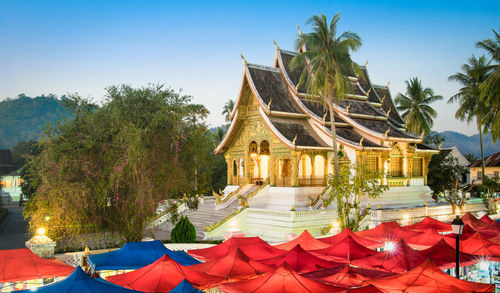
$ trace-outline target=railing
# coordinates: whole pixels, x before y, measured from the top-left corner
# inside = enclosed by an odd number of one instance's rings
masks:
[[[319,196],[318,195],[319,199],[313,206],[314,209],[319,209],[322,205],[323,207],[323,202],[325,198],[326,197],[328,196],[331,188],[332,187],[328,186],[326,187],[325,187]]]
[[[291,186],[291,177],[287,176],[277,176],[276,179],[276,186],[281,187],[287,187]]]
[[[299,186],[324,186],[325,184],[325,178],[323,177],[319,177],[321,178],[310,178],[300,179],[298,180]]]
[[[256,190],[252,191],[251,193],[244,197],[242,196],[239,197],[239,205],[242,206],[247,207],[248,205],[248,200],[256,195],[256,194],[269,185],[269,178],[267,178],[263,183],[263,184],[259,186]]]
[[[251,178],[251,180],[252,184],[259,185],[263,185],[264,179],[259,177],[260,178]]]
[[[405,177],[389,177],[388,176],[387,181],[388,186],[405,186],[406,184],[407,178]]]
[[[216,205],[224,204],[226,202],[234,195],[240,192],[240,191],[245,185],[240,185],[236,190],[230,193],[226,196],[224,198],[224,194],[219,194],[214,191],[213,190],[213,194],[216,199]]]

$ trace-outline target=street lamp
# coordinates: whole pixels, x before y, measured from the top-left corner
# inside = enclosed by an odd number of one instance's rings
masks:
[[[455,234],[456,238],[456,276],[459,280],[459,238],[463,231],[464,223],[460,218],[458,214],[454,220],[453,220],[451,224],[453,233]]]

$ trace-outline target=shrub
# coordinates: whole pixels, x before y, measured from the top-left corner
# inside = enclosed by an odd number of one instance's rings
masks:
[[[196,239],[196,230],[194,226],[189,220],[187,216],[182,216],[174,228],[171,233],[171,239],[172,243],[191,243],[195,241]]]

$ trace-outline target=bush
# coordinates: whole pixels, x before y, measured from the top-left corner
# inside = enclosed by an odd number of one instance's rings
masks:
[[[194,226],[189,220],[186,216],[182,216],[174,228],[171,233],[171,242],[174,243],[190,243],[195,242],[196,238],[196,230]]]

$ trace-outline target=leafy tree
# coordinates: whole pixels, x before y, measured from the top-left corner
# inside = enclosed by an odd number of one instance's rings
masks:
[[[154,215],[159,202],[165,200],[172,202],[183,197],[190,198],[209,191],[211,178],[210,163],[210,136],[205,124],[201,123],[208,112],[203,106],[190,103],[191,97],[154,85],[137,89],[126,85],[107,87],[107,98],[101,108],[75,95],[70,97],[67,105],[74,116],[73,120],[68,119],[46,126],[41,144],[41,154],[28,159],[34,173],[41,179],[25,209],[25,216],[30,218],[30,226],[34,229],[43,223],[45,216],[50,216],[48,233],[54,240],[83,233],[102,231],[117,231],[129,241],[141,240],[146,225]],[[171,212],[175,214],[176,210],[172,208]]]
[[[174,243],[191,243],[195,241],[196,239],[196,231],[195,227],[189,220],[187,216],[182,216],[174,228],[171,232],[171,241]]]
[[[30,144],[30,149],[25,159],[26,160],[20,170],[20,175],[24,182],[21,185],[21,189],[23,196],[23,200],[28,200],[34,197],[37,191],[41,184],[41,178],[40,174],[41,160],[40,156],[39,156],[42,151],[42,146],[37,142],[33,142],[35,143]]]
[[[441,193],[446,201],[452,204],[453,212],[455,213],[456,208],[462,206],[465,201],[465,193],[460,191],[459,183],[463,174],[467,172],[467,169],[460,165],[457,158],[449,156],[445,158],[441,156],[433,156],[429,164],[428,175],[428,185],[433,192],[433,196],[436,200]]]
[[[441,135],[438,133],[433,133],[435,134],[430,133],[429,134],[424,136],[424,141],[422,142],[426,145],[437,148],[445,142],[445,138]]]
[[[25,163],[27,157],[31,151],[33,147],[33,146],[38,143],[36,141],[31,139],[32,140],[26,141],[20,141],[16,146],[12,148],[12,153],[13,161],[15,166],[15,170],[19,170]]]
[[[439,95],[435,95],[433,90],[429,87],[424,88],[420,80],[416,77],[415,78],[405,81],[406,87],[406,95],[399,93],[396,97],[395,102],[399,111],[404,111],[402,117],[405,121],[406,126],[409,131],[415,134],[429,134],[433,125],[433,120],[437,115],[436,111],[429,105],[433,102],[444,98]]]
[[[299,85],[305,84],[308,94],[313,98],[317,98],[319,102],[325,106],[329,111],[331,119],[331,127],[335,177],[338,179],[339,175],[339,163],[333,104],[343,100],[346,92],[350,89],[350,84],[348,78],[345,73],[352,72],[354,66],[350,55],[352,51],[358,50],[361,45],[361,39],[358,34],[350,31],[344,32],[337,36],[337,26],[340,19],[340,15],[336,13],[329,24],[325,15],[314,15],[306,22],[312,26],[313,32],[300,35],[297,44],[297,49],[300,51],[304,46],[308,49],[300,53],[293,58],[290,65],[290,69],[294,70],[302,66],[304,67],[300,77]],[[341,228],[345,227],[342,214],[339,203],[338,210]]]
[[[222,115],[224,115],[227,122],[230,122],[230,117],[234,108],[235,104],[235,102],[231,99],[229,99],[225,104],[223,108]]]
[[[492,71],[480,86],[481,94],[481,99],[489,108],[482,117],[482,123],[491,134],[494,141],[500,137],[500,35],[497,31],[493,30],[494,38],[484,40],[477,43],[477,47],[486,50],[491,57],[491,61],[493,64],[491,65]]]
[[[359,230],[359,224],[362,219],[369,214],[369,208],[361,209],[361,203],[363,199],[374,199],[381,195],[384,191],[388,190],[388,187],[380,184],[380,180],[383,176],[382,172],[371,171],[367,169],[366,164],[358,163],[350,168],[341,168],[339,176],[335,177],[329,174],[327,179],[330,189],[329,198],[324,202],[328,206],[335,200],[338,205],[340,203],[341,214],[343,223],[353,231]]]
[[[469,59],[467,64],[462,65],[462,72],[457,73],[449,77],[449,80],[459,82],[462,86],[458,93],[451,97],[448,101],[448,103],[459,102],[460,105],[455,115],[455,117],[463,121],[472,122],[470,121],[476,120],[477,127],[479,132],[481,152],[482,168],[483,175],[485,174],[484,155],[483,139],[482,135],[484,126],[482,121],[484,121],[483,116],[490,110],[488,105],[480,98],[481,94],[480,86],[487,78],[491,71],[490,65],[485,56],[481,56],[477,59],[474,55]]]
[[[473,163],[479,159],[478,157],[471,153],[468,153],[463,156],[469,161],[469,163],[473,164],[471,163]]]

